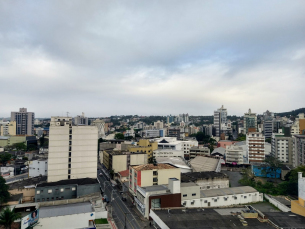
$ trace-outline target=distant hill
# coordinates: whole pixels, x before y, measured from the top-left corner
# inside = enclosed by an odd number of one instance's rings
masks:
[[[289,112],[275,113],[275,115],[283,117],[285,116],[289,117],[287,116],[294,116],[294,117],[298,115],[300,113],[305,113],[305,108],[298,108],[300,109],[293,110]]]

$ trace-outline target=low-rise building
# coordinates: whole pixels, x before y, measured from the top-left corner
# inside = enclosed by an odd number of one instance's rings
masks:
[[[271,155],[275,157],[283,163],[285,164],[292,165],[293,163],[293,140],[289,133],[285,133],[277,134],[279,133],[274,133],[272,134],[271,149]]]
[[[298,172],[298,200],[295,200],[291,201],[291,212],[295,213],[299,215],[301,215],[305,217],[305,177],[302,177],[302,172]]]
[[[165,149],[160,149],[153,151],[153,156],[156,157],[184,157],[184,152],[181,150]]]
[[[228,175],[225,174],[220,172],[189,172],[191,173],[187,173],[181,174],[181,183],[187,183],[191,182],[196,184],[200,189],[201,190],[217,189],[222,188],[229,188],[229,179]]]
[[[300,166],[301,165],[305,165],[305,134],[301,135],[294,135],[293,138],[293,166],[296,167]]]
[[[248,162],[248,158],[246,155],[246,151],[244,151],[242,147],[233,145],[229,145],[231,146],[227,146],[225,153],[226,163],[234,165],[239,165],[246,164],[250,163]]]
[[[131,145],[128,147],[128,151],[131,152],[135,153],[138,152],[144,152],[148,155],[148,159],[149,158],[153,156],[153,151],[158,149],[158,143],[152,140],[144,139],[140,139],[137,145],[135,146]]]
[[[181,172],[180,173],[180,168],[177,168],[171,165],[165,164],[144,164],[146,165],[130,166],[129,177],[130,175],[129,182],[129,189],[132,194],[135,195],[137,191],[137,186],[142,187],[157,185],[169,184],[168,183],[168,178],[176,178],[180,180]]]
[[[41,202],[58,200],[69,199],[77,198],[93,194],[94,193],[100,193],[100,185],[97,179],[91,178],[83,178],[79,179],[75,179],[63,180],[55,182],[41,183],[37,184],[35,190],[35,202]]]
[[[47,175],[48,167],[48,161],[46,160],[41,159],[39,160],[35,160],[30,162],[29,167],[29,177],[45,176]]]
[[[187,159],[192,159],[196,157],[197,156],[210,156],[210,149],[207,147],[198,146],[194,146],[189,149],[189,158]]]
[[[115,174],[116,173],[126,170],[132,165],[136,165],[147,164],[148,162],[148,155],[144,152],[133,152],[135,153],[128,152],[109,150],[104,150],[103,153],[103,163],[105,167],[109,170],[113,170]]]

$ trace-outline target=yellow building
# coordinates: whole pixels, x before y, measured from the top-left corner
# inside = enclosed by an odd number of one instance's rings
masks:
[[[12,122],[2,125],[1,124],[0,131],[0,136],[15,136],[16,134],[16,121],[12,121]]]
[[[135,153],[119,151],[109,150],[104,150],[103,153],[103,163],[108,170],[113,170],[115,174],[116,173],[126,170],[128,170],[129,166],[147,164],[148,160],[148,156],[147,154],[143,152]]]
[[[305,177],[302,177],[302,172],[298,172],[298,200],[291,201],[291,212],[304,216],[305,216]]]
[[[158,142],[151,141],[148,139],[140,139],[137,146],[132,146],[128,147],[129,152],[144,152],[148,155],[148,159],[149,158],[153,156],[153,151],[158,149]]]

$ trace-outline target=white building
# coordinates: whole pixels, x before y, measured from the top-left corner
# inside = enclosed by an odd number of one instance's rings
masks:
[[[265,161],[265,138],[263,134],[258,132],[248,132],[246,136],[247,154],[249,159],[249,163],[261,163]]]
[[[289,164],[293,165],[293,141],[292,137],[286,136],[282,133],[274,133],[272,134],[271,149],[271,155],[279,159],[282,163]]]
[[[103,120],[97,119],[93,121],[92,121],[91,125],[96,126],[97,126],[98,130],[98,138],[103,138],[104,140],[106,136],[105,135],[105,122]]]
[[[242,147],[233,145],[229,145],[231,146],[226,146],[226,152],[225,150],[226,159],[226,163],[233,164],[237,165],[248,164],[248,158],[246,152],[247,151],[244,151]]]
[[[33,160],[35,161],[31,161],[29,165],[29,177],[36,177],[41,175],[42,176],[43,176],[47,175],[48,169],[48,161],[46,160]]]
[[[208,190],[202,190],[200,191],[199,187],[191,183],[182,183],[181,185],[182,205],[186,207],[219,207],[237,205],[246,204],[263,201],[263,194],[259,192],[253,188],[249,186],[243,186],[239,187],[218,189]]]
[[[182,157],[183,159],[184,155],[184,152],[181,150],[164,149],[160,149],[153,151],[153,156],[156,157]]]
[[[13,177],[14,175],[14,171],[15,173],[14,167],[12,167],[4,166],[0,168],[0,176],[4,177],[5,178]]]
[[[142,133],[143,137],[152,138],[159,137],[160,135],[160,130],[143,130]]]
[[[51,117],[49,137],[49,148],[48,171],[48,182],[53,182],[67,179],[90,178],[97,178],[97,156],[98,134],[98,130],[96,126],[72,126],[72,117]]]
[[[228,125],[227,114],[227,110],[222,104],[222,107],[218,109],[216,110],[218,111],[214,111],[214,126],[216,129],[216,136],[219,137],[220,137],[221,133],[225,133],[225,134],[231,131],[231,127],[229,126]]]
[[[83,113],[82,111],[82,115],[77,115],[74,119],[74,124],[77,125],[88,125],[88,117],[85,117],[84,111]]]

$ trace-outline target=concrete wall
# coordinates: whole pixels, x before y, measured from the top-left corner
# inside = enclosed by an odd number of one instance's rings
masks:
[[[115,173],[117,173],[121,171],[127,170],[128,169],[127,166],[127,155],[113,155],[112,158],[112,169],[113,169]]]
[[[212,179],[208,179],[198,180],[194,182],[199,186],[201,190],[218,189],[219,188],[229,188],[229,179],[227,178],[216,178]]]
[[[61,216],[46,218],[40,218],[39,221],[39,226],[45,229],[63,228],[68,229],[82,228],[86,228],[89,227],[89,220],[94,220],[95,218],[95,212],[88,212],[90,213],[86,213],[78,214]],[[92,216],[90,215],[93,214]]]
[[[100,192],[100,185],[98,182],[97,184],[85,185],[78,186],[77,191],[77,196],[79,197],[87,195],[93,193]]]
[[[141,171],[141,185],[140,185],[141,187],[152,186],[153,184],[153,170],[143,170],[145,171]]]
[[[174,168],[172,169],[159,169],[158,172],[158,185],[164,184],[168,184],[168,179],[171,178],[176,178],[180,180],[181,180],[181,175],[180,168]]]
[[[270,196],[266,194],[264,194],[264,197],[271,203],[282,211],[285,212],[290,212],[291,210],[290,208],[283,204],[278,201]]]
[[[22,201],[25,202],[32,202],[34,200],[35,194],[35,188],[21,188],[17,189],[9,190],[9,192],[11,195],[23,193],[23,196]]]
[[[130,155],[130,165],[136,165],[147,164],[148,162],[148,155],[146,154],[133,154],[135,155]],[[121,171],[123,171],[122,169]]]
[[[198,186],[185,186],[183,187],[182,185],[181,190],[181,201],[187,200],[198,199],[200,198],[200,187]]]
[[[41,175],[43,176],[47,175],[48,167],[48,162],[47,160],[43,161],[35,160],[31,162],[29,166],[29,177],[36,177]]]

